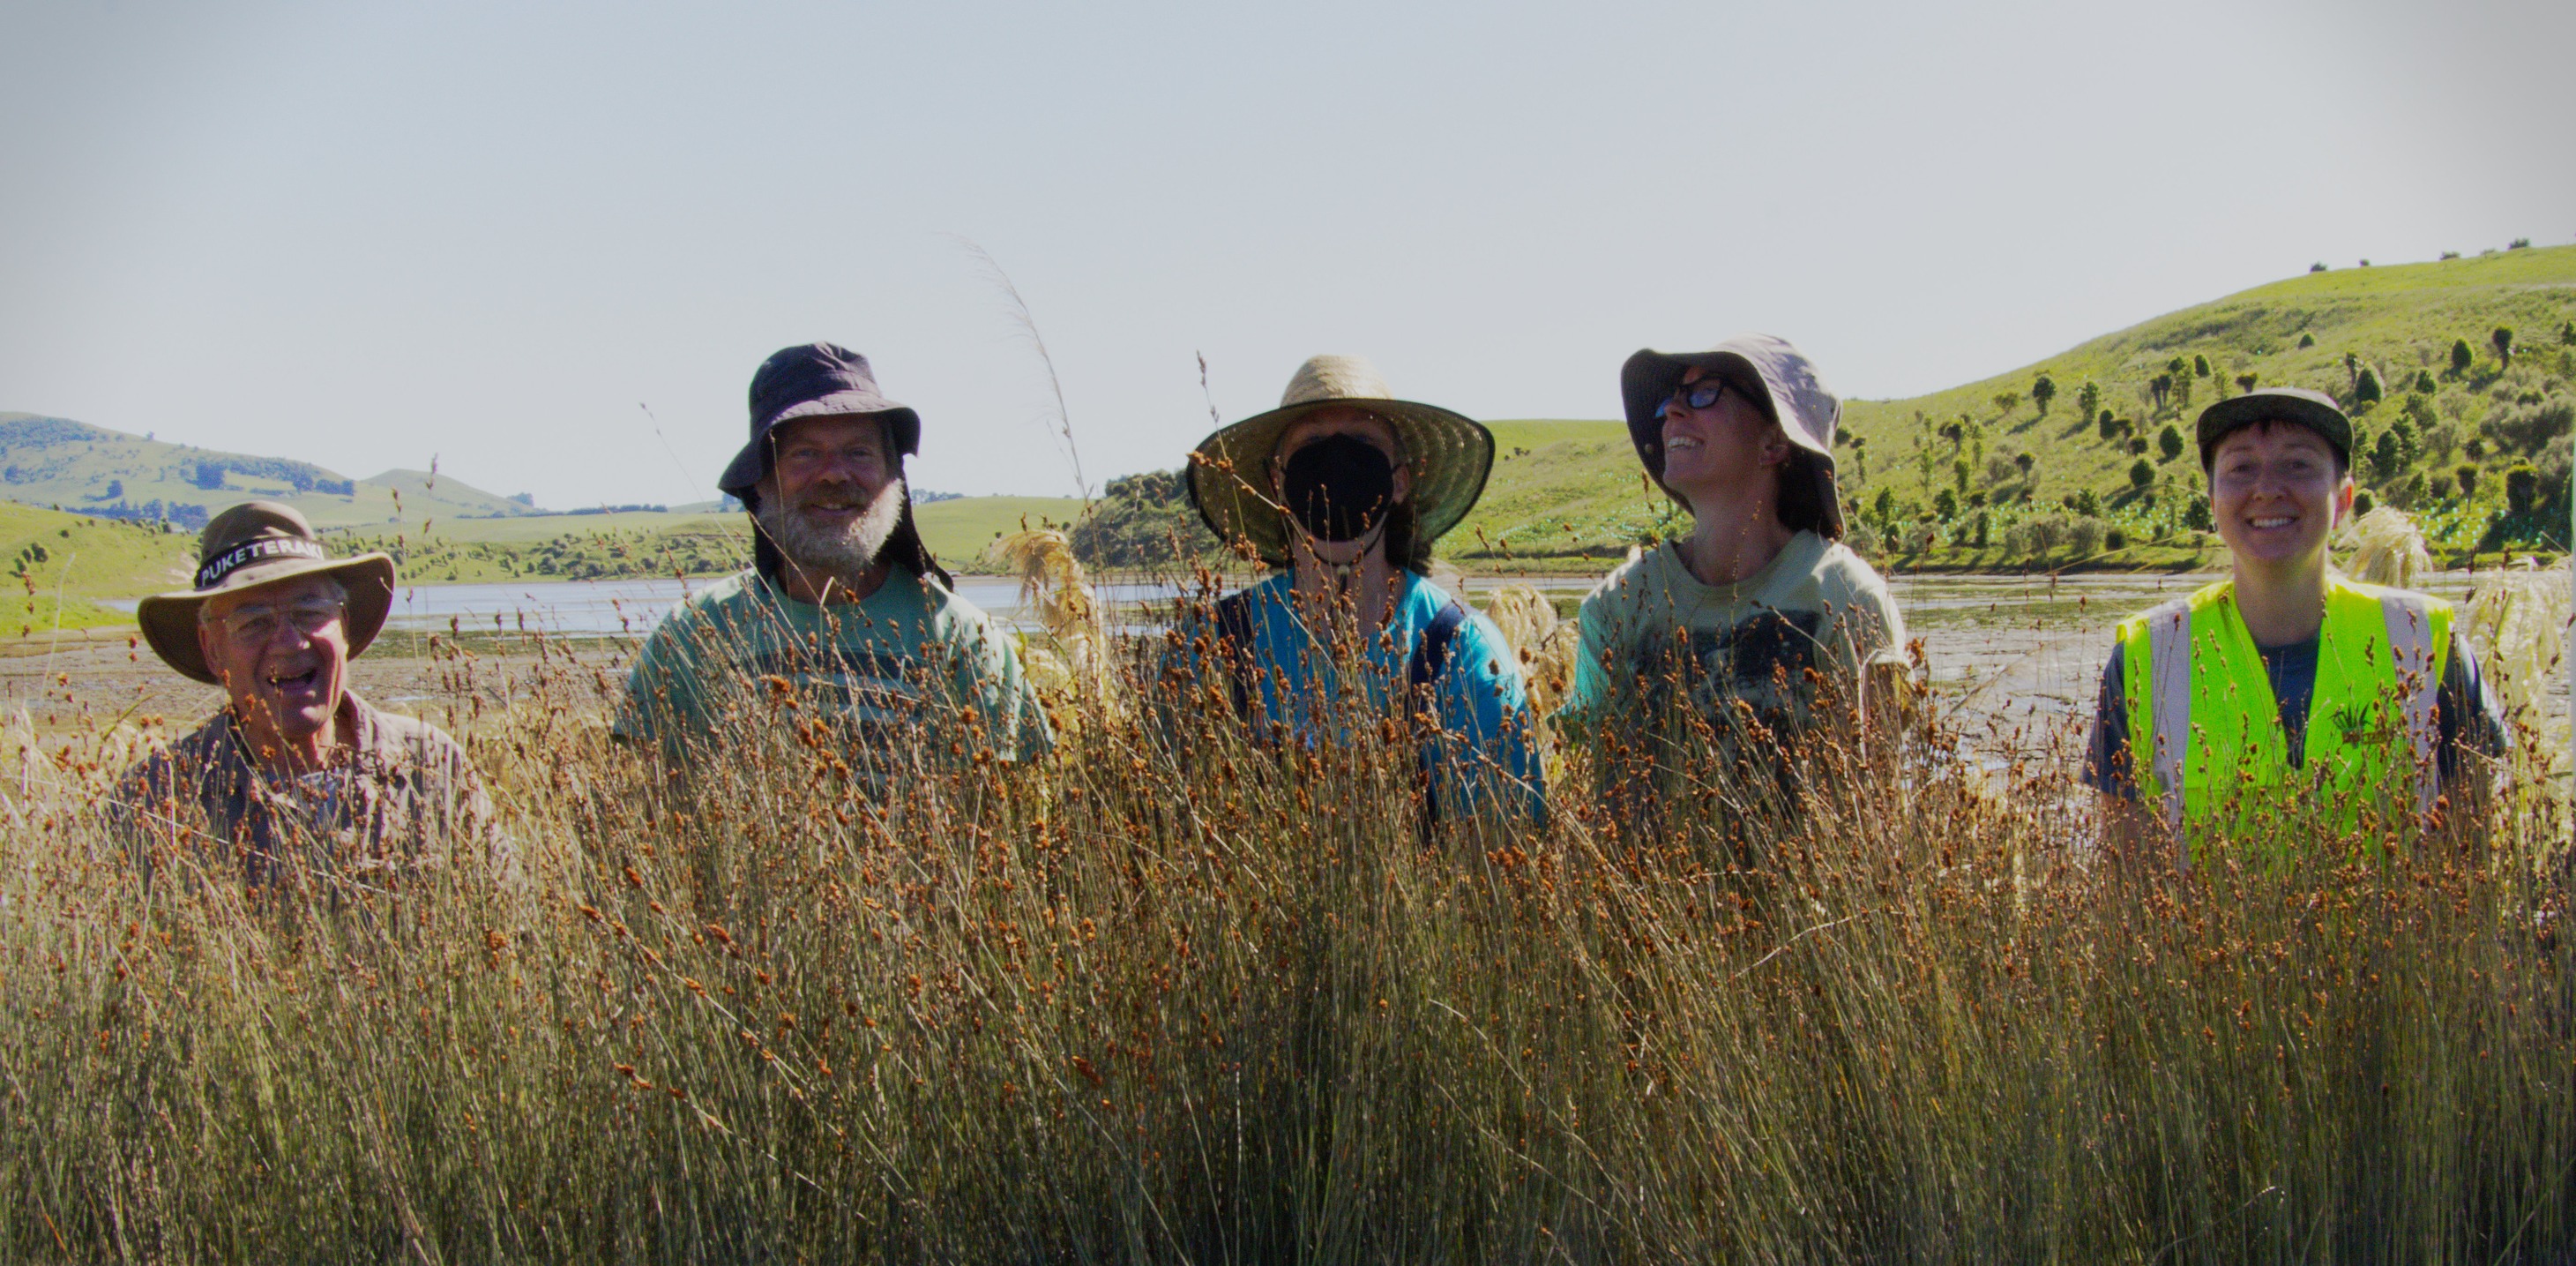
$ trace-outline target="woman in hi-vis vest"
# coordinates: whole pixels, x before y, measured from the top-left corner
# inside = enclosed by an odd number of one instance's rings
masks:
[[[2130,841],[2162,841],[2183,868],[2220,838],[2266,821],[2265,837],[2327,841],[2375,823],[2381,833],[2408,834],[2484,795],[2484,758],[2503,752],[2502,722],[2470,651],[2456,634],[2451,604],[2422,594],[2355,583],[2328,567],[2328,536],[2352,508],[2351,422],[2331,398],[2305,389],[2264,388],[2218,402],[2198,416],[2197,435],[2215,528],[2232,553],[2232,578],[2123,621],[2103,675],[2084,779],[2103,796],[2106,816]]]

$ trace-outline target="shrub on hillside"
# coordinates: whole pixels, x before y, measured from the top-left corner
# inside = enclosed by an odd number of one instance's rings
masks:
[[[2490,342],[2498,354],[2500,365],[2504,368],[2510,369],[2514,335],[2514,331],[2509,327],[2498,326],[2490,333]]]
[[[2154,484],[2156,475],[2154,465],[2143,457],[2133,463],[2128,472],[2129,481],[2132,487],[2142,489],[2150,487]]]
[[[2562,395],[2551,395],[2530,403],[2520,403],[2497,410],[2489,415],[2482,428],[2509,451],[2534,455],[2544,446],[2576,429],[2576,401]]]
[[[2457,424],[2446,421],[2439,421],[2421,429],[2420,447],[2422,452],[2436,462],[2445,461],[2461,446],[2462,431]]]
[[[2394,478],[2405,469],[2404,447],[2394,427],[2378,435],[2376,442],[2369,450],[2370,472],[2375,481],[2384,482]]]
[[[2353,390],[2356,403],[2374,403],[2383,399],[2384,394],[2380,380],[2374,369],[2365,366],[2359,373],[2355,381]]]
[[[2076,559],[2088,558],[2100,552],[2107,530],[2103,520],[2091,514],[2080,514],[2066,527],[2066,540],[2070,556]]]
[[[1113,570],[1141,570],[1182,567],[1220,557],[1223,551],[1189,504],[1182,471],[1148,471],[1109,481],[1101,498],[1092,504],[1068,533],[1068,543],[1076,558],[1089,568]]]
[[[2539,485],[2538,471],[2527,462],[2516,465],[2507,472],[2505,483],[2508,512],[2515,515],[2529,515],[2536,504]]]
[[[2449,357],[2450,370],[2454,376],[2465,375],[2474,364],[2474,352],[2464,338],[2457,338],[2452,346]]]
[[[2184,451],[2185,443],[2180,430],[2174,425],[2169,423],[2160,430],[2157,439],[2157,445],[2162,460],[2169,462],[2179,458]]]

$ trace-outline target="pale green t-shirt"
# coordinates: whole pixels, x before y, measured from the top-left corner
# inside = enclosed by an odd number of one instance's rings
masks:
[[[1904,624],[1885,580],[1847,547],[1802,530],[1759,572],[1731,585],[1706,585],[1691,574],[1671,540],[1614,570],[1582,603],[1579,616],[1580,654],[1560,723],[1578,731],[1603,722],[1605,712],[1622,705],[1670,706],[1677,691],[1687,689],[1690,705],[1714,717],[1740,699],[1767,722],[1805,722],[1822,686],[1831,685],[1851,699],[1864,664],[1904,661]]]
[[[968,721],[980,721],[981,745],[1003,760],[1029,760],[1050,750],[1053,735],[1038,698],[1024,677],[1014,641],[981,611],[937,582],[899,569],[862,602],[821,605],[794,600],[749,568],[686,600],[655,628],[630,672],[627,701],[615,728],[622,738],[659,743],[667,755],[685,760],[740,729],[777,714],[780,695],[794,697],[800,713],[836,723],[844,760],[875,778],[967,738]]]

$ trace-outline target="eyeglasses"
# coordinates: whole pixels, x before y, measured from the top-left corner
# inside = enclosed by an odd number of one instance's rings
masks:
[[[1676,400],[1692,410],[1704,410],[1716,404],[1728,388],[1726,381],[1720,378],[1705,378],[1695,382],[1680,384],[1656,411],[1660,420],[1668,411]]]
[[[241,643],[262,644],[272,639],[280,629],[290,624],[306,637],[314,635],[343,618],[345,608],[344,603],[325,599],[303,601],[282,607],[250,606],[238,608],[215,622],[231,640]]]

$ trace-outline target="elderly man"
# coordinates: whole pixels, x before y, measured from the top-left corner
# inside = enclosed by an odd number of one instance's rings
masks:
[[[681,769],[697,767],[723,738],[748,733],[741,721],[778,714],[778,703],[838,723],[834,755],[880,792],[889,774],[952,756],[1029,760],[1052,747],[1052,732],[1010,640],[981,611],[955,594],[914,527],[902,459],[918,451],[921,424],[915,412],[880,395],[866,358],[825,342],[782,349],[759,367],[750,386],[750,436],[717,485],[746,504],[754,523],[754,566],[688,599],[655,629],[632,668],[619,736],[649,741]]]
[[[229,845],[251,885],[437,863],[457,841],[493,844],[491,804],[465,752],[453,738],[422,720],[376,710],[347,687],[348,667],[383,627],[395,583],[394,563],[381,552],[332,561],[301,513],[283,504],[250,501],[217,515],[204,530],[193,588],[143,599],[137,619],[153,650],[181,674],[226,689],[228,705],[197,730],[128,769],[110,810],[126,837],[142,845]]]

